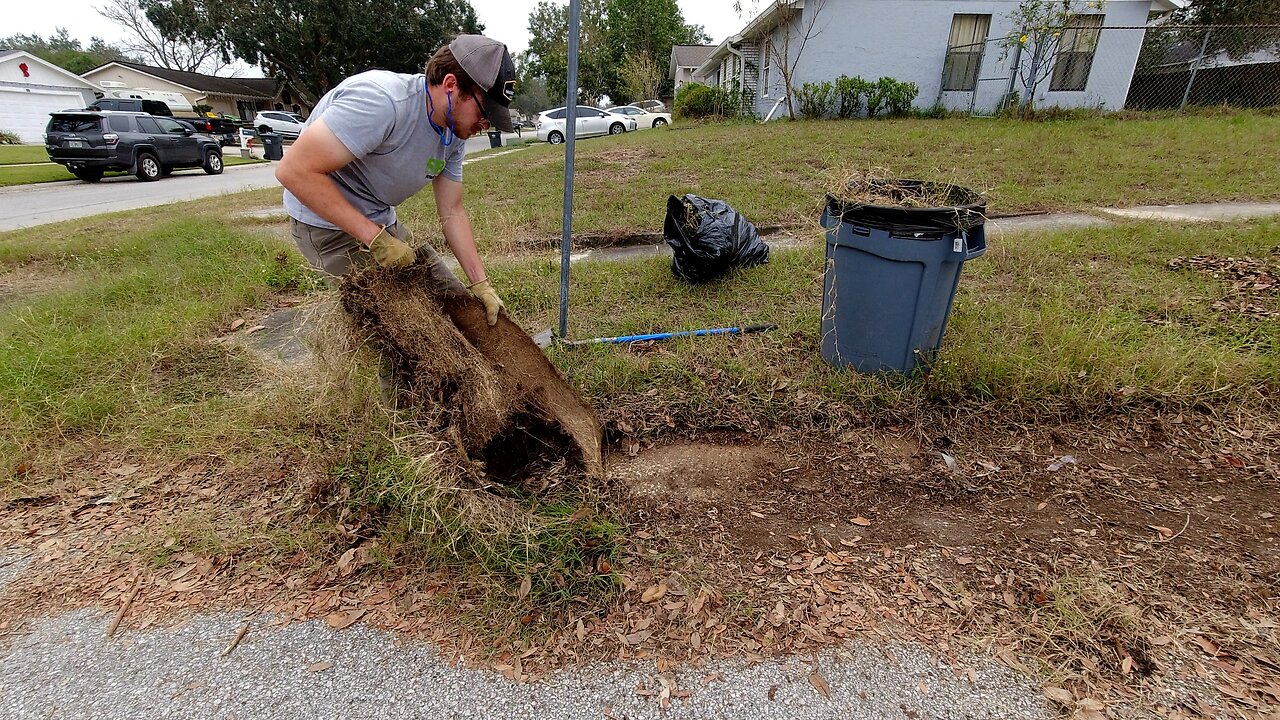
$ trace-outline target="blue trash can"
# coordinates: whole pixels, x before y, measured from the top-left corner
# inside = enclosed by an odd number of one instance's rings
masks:
[[[914,180],[887,180],[878,182],[877,195],[888,195],[910,206],[912,198],[946,198],[945,207],[912,207],[865,204],[828,195],[821,221],[826,231],[826,257],[821,324],[821,354],[829,363],[867,373],[890,371],[905,374],[932,363],[940,347],[963,264],[985,253],[985,203],[977,193],[958,186]]]

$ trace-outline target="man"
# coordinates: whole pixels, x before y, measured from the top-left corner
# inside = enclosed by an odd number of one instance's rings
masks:
[[[515,92],[515,70],[504,44],[481,35],[461,35],[435,53],[421,74],[412,75],[373,70],[348,78],[325,95],[314,108],[301,135],[280,162],[275,175],[285,188],[284,202],[299,249],[312,265],[334,275],[343,275],[372,261],[383,267],[398,268],[413,264],[419,256],[432,266],[432,275],[441,290],[471,291],[485,306],[488,323],[493,326],[503,305],[487,276],[475,242],[471,223],[462,203],[462,163],[466,139],[492,126],[511,133],[510,101]],[[431,183],[444,238],[470,282],[463,285],[429,244],[413,250],[408,229],[398,223],[394,207]]]

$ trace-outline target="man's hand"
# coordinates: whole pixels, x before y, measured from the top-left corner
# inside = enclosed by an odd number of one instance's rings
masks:
[[[369,244],[369,250],[379,266],[391,269],[398,269],[407,267],[415,262],[416,255],[413,249],[401,240],[386,232],[385,226]]]
[[[490,326],[496,325],[499,310],[503,308],[504,304],[497,294],[490,281],[486,279],[471,285],[471,291],[475,297],[481,301],[484,305],[486,310],[487,321]]]

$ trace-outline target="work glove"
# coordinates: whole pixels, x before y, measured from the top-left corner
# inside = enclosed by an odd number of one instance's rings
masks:
[[[387,232],[384,226],[370,244],[368,248],[376,263],[383,268],[398,269],[407,267],[415,262],[416,255],[413,249],[406,243]]]
[[[504,304],[497,294],[488,278],[468,286],[473,295],[483,303],[485,307],[488,325],[492,326],[496,324],[499,310],[503,308]]]

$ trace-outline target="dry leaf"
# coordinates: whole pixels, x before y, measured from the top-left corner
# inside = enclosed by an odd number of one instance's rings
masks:
[[[975,562],[973,557],[969,556],[960,556],[955,558],[956,564],[962,565],[966,565],[971,564]]]
[[[1170,528],[1162,526],[1149,525],[1148,527],[1158,532],[1163,539],[1169,539],[1175,532]]]
[[[768,691],[767,696],[770,701],[775,701],[778,689],[778,685],[771,685]]]
[[[322,672],[333,667],[335,663],[328,661],[323,661],[312,664],[308,668],[309,671],[315,673]]]
[[[815,668],[808,677],[809,681],[817,691],[827,698],[830,698],[830,688],[825,678]]]
[[[851,522],[856,525],[863,526],[870,526],[872,521],[862,516],[859,516],[852,519]]]
[[[109,469],[109,472],[118,476],[125,477],[131,476],[140,470],[140,466],[136,465],[125,465]]]
[[[265,325],[256,325],[245,330],[245,334],[252,334],[261,330],[267,329]]]
[[[329,614],[325,619],[326,623],[332,628],[336,630],[342,630],[349,627],[360,619],[368,611],[362,608],[348,612],[337,612]]]
[[[531,593],[531,576],[525,576],[520,585],[517,598],[517,602],[522,601]]]
[[[1053,686],[1046,686],[1042,691],[1043,695],[1048,699],[1063,706],[1071,706],[1074,702],[1074,697],[1072,693],[1064,688]]]
[[[644,603],[651,603],[656,602],[666,595],[668,587],[665,583],[660,583],[647,589],[642,594],[641,601]]]
[[[245,324],[245,320],[242,318],[238,318],[232,322],[229,328],[229,332],[233,332],[241,327]]]

